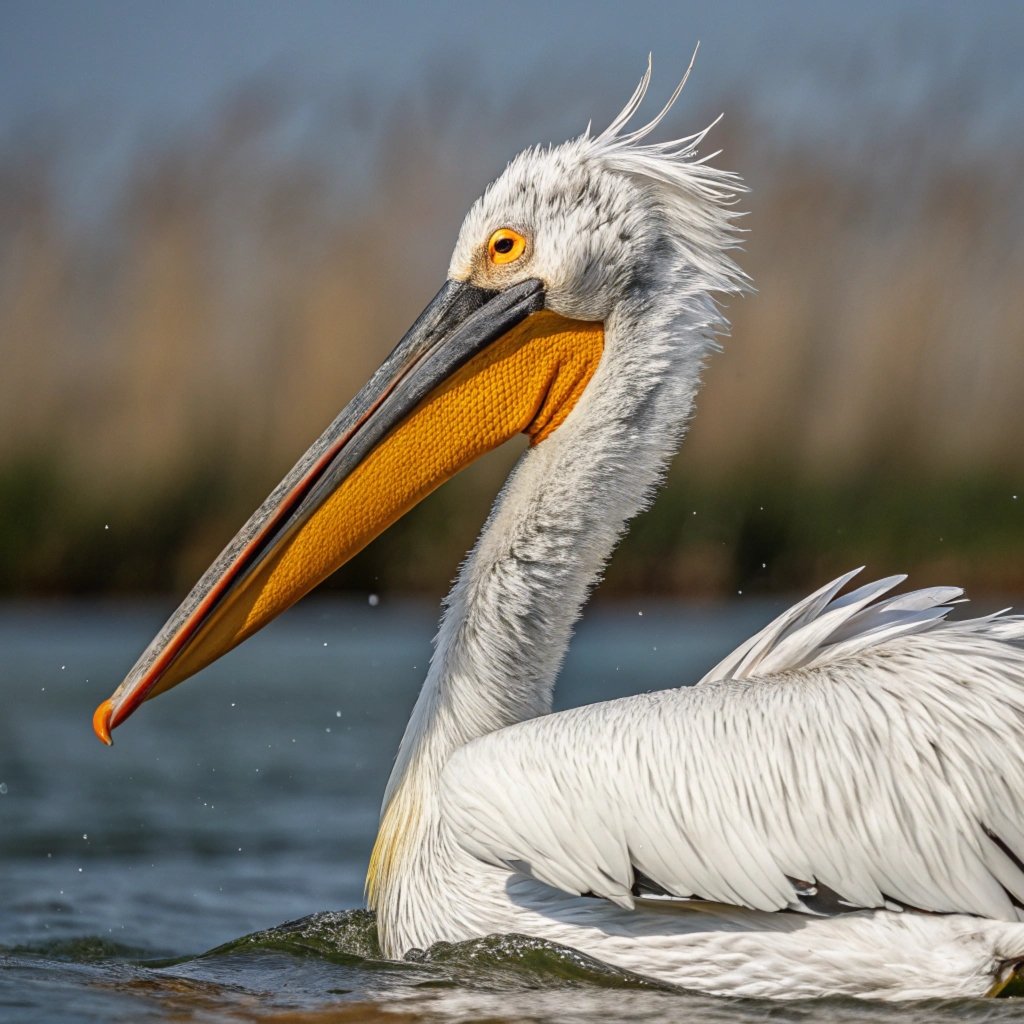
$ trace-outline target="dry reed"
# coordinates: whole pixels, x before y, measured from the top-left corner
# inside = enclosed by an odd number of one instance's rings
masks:
[[[267,140],[280,125],[258,103],[233,110],[215,127],[141,153],[114,204],[87,233],[68,216],[55,183],[62,169],[59,152],[0,151],[0,586],[8,592],[181,587],[188,584],[256,502],[360,384],[440,282],[460,213],[482,183],[487,156],[474,157],[470,128],[453,126],[443,144],[406,113],[386,119],[355,185],[338,186],[345,172],[312,154],[284,159]],[[751,234],[742,260],[760,294],[730,303],[734,337],[713,361],[688,444],[673,470],[668,497],[642,523],[612,568],[611,587],[719,591],[748,582],[789,587],[852,559],[874,558],[879,571],[923,566],[995,587],[1024,587],[1024,498],[1010,505],[1024,475],[1024,324],[1018,295],[1024,275],[1019,211],[1003,152],[980,153],[970,165],[937,162],[895,194],[869,175],[798,152],[772,157],[747,204]],[[509,454],[484,463],[357,561],[345,584],[439,590],[476,527]],[[741,122],[726,134],[727,165],[756,172],[767,150],[755,127]]]

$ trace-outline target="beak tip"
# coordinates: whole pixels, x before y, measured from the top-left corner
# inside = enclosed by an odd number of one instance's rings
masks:
[[[111,722],[113,711],[113,702],[109,699],[104,701],[97,707],[92,720],[93,729],[98,739],[108,747],[113,745],[111,734]]]

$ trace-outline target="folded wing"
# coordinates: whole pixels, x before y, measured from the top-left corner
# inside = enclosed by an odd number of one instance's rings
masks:
[[[628,908],[639,898],[702,899],[758,909],[828,913],[887,906],[1024,921],[1024,619],[997,615],[953,624],[943,620],[959,591],[942,587],[878,601],[899,579],[882,581],[835,600],[846,576],[788,611],[718,666],[698,686],[620,699],[531,720],[475,740],[453,756],[443,775],[443,806],[461,845],[478,859],[524,873],[567,892],[600,896]]]

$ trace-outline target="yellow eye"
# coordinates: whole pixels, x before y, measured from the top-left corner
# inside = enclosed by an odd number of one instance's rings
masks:
[[[502,228],[493,233],[488,242],[488,253],[490,261],[494,264],[499,265],[511,263],[520,258],[526,249],[526,240],[520,233],[508,228]]]

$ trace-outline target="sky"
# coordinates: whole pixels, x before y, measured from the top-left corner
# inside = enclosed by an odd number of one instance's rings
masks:
[[[0,5],[0,147],[14,152],[59,147],[58,194],[86,230],[101,218],[137,156],[177,133],[200,132],[231,97],[267,83],[292,104],[291,130],[275,135],[272,145],[306,154],[323,148],[348,151],[333,165],[358,177],[360,135],[342,129],[337,139],[312,138],[331,119],[313,116],[325,106],[370,96],[371,118],[444,76],[476,124],[541,94],[548,101],[518,119],[503,118],[504,137],[480,136],[487,172],[496,172],[511,153],[533,142],[558,141],[610,119],[626,100],[652,52],[656,66],[650,104],[670,92],[699,41],[701,50],[684,102],[700,116],[735,112],[762,122],[758,135],[785,149],[795,137],[838,158],[858,160],[871,143],[874,153],[923,125],[935,146],[955,146],[966,154],[997,141],[1019,137],[1024,98],[1024,4],[1011,0],[952,3],[945,0],[860,0],[857,4],[795,0],[635,0],[629,3],[577,0],[500,2],[291,0],[1,0]]]
[[[45,116],[84,117],[101,112],[117,128],[138,131],[195,118],[222,94],[258,76],[279,75],[309,90],[340,89],[358,81],[386,94],[414,87],[428,65],[440,62],[456,73],[465,68],[465,87],[498,101],[530,78],[555,81],[568,68],[580,93],[627,93],[650,51],[669,78],[684,67],[697,40],[704,46],[694,91],[720,91],[738,82],[793,115],[838,98],[849,72],[861,72],[865,93],[898,105],[969,69],[992,83],[993,118],[1024,110],[1024,73],[1019,56],[1024,39],[1024,5],[1012,0],[963,3],[860,0],[859,4],[754,0],[599,2],[518,0],[514,3],[282,0],[5,0],[0,7],[0,137]]]

